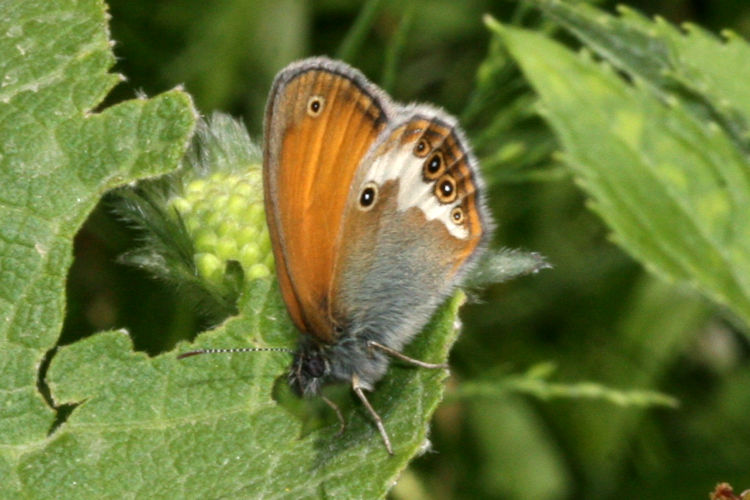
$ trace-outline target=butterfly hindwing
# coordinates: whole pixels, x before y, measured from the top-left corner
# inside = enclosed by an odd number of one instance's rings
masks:
[[[354,336],[385,335],[385,345],[399,350],[420,329],[436,307],[454,287],[483,247],[490,230],[489,215],[481,198],[481,182],[474,159],[463,136],[452,118],[433,108],[425,106],[410,106],[403,109],[362,162],[353,180],[343,219],[331,301],[333,317],[346,324],[349,333]],[[370,202],[369,192],[374,192],[374,200]]]

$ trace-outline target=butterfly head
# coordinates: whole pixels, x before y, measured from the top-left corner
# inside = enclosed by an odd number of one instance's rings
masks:
[[[296,351],[289,375],[289,383],[294,392],[301,396],[314,396],[319,394],[322,387],[329,378],[331,371],[331,367],[328,354],[326,348],[314,342],[303,342],[298,350]]]

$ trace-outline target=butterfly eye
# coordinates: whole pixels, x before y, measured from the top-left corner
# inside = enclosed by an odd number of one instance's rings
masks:
[[[464,214],[463,210],[461,206],[457,206],[452,209],[450,214],[451,218],[456,225],[462,225],[464,221]]]
[[[413,150],[415,156],[422,158],[428,154],[430,150],[430,146],[426,139],[420,138]]]
[[[445,164],[443,154],[439,151],[437,151],[424,162],[423,169],[423,176],[428,182],[436,179],[443,173]]]
[[[308,100],[307,107],[307,114],[312,117],[317,117],[322,111],[324,106],[325,100],[322,96],[313,96]]]
[[[361,192],[359,199],[359,208],[363,210],[369,210],[373,207],[377,200],[378,193],[378,189],[377,185],[373,182],[366,183]]]
[[[443,175],[435,185],[435,194],[441,203],[449,203],[454,202],[457,196],[456,182],[450,175]]]

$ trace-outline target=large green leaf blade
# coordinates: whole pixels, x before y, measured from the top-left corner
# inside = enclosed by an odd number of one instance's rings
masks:
[[[0,39],[0,187],[0,362],[0,469],[2,497],[21,490],[16,466],[22,454],[43,446],[55,419],[55,410],[47,406],[37,386],[40,365],[46,352],[53,347],[61,328],[64,312],[65,278],[72,259],[72,238],[105,191],[123,183],[169,171],[176,166],[183,153],[195,121],[190,98],[181,92],[169,92],[151,100],[131,101],[94,115],[91,111],[121,77],[107,72],[114,62],[106,27],[106,13],[103,3],[96,1],[18,1],[4,2],[0,30],[5,36]]]
[[[545,115],[563,144],[566,160],[592,199],[592,206],[613,230],[615,239],[628,251],[654,271],[670,279],[688,281],[750,323],[750,229],[745,221],[750,209],[750,185],[746,160],[726,133],[714,124],[700,122],[680,101],[673,99],[668,106],[641,87],[631,87],[608,67],[576,54],[544,36],[494,24],[493,29],[504,41],[541,97]]]
[[[722,39],[696,25],[687,24],[682,31],[663,19],[650,20],[627,6],[619,6],[620,17],[612,16],[590,5],[559,0],[526,0],[576,36],[590,48],[633,77],[641,79],[660,95],[665,96],[675,89],[681,87],[709,104],[713,113],[721,117],[746,151],[750,150],[750,87],[744,83],[750,80],[750,44],[734,33],[726,32]]]
[[[45,350],[50,347],[59,329],[60,321],[43,324],[37,319],[44,316],[62,320],[63,302],[61,283],[70,260],[70,244],[58,240],[59,231],[48,218],[50,201],[70,201],[67,196],[51,199],[38,192],[44,179],[64,161],[52,130],[72,114],[83,111],[81,105],[93,106],[116,81],[116,77],[103,71],[112,63],[109,51],[96,44],[95,28],[81,16],[71,15],[71,23],[79,28],[72,31],[71,38],[80,37],[77,43],[56,33],[54,18],[59,9],[42,2],[16,2],[6,4],[0,30],[7,35],[0,40],[2,86],[0,90],[0,135],[2,139],[0,181],[0,221],[1,288],[0,315],[3,319],[0,334],[5,362],[0,369],[0,392],[3,398],[3,416],[0,420],[0,435],[4,444],[19,444],[43,437],[51,425],[53,414],[37,393],[35,374]],[[85,64],[94,65],[98,63],[102,69],[96,77],[86,80],[67,79],[65,74],[75,71]],[[78,99],[60,99],[61,95],[75,95]],[[58,294],[48,292],[56,287]]]
[[[58,403],[81,403],[44,449],[27,455],[21,465],[23,487],[35,486],[42,496],[74,496],[85,483],[86,496],[99,497],[131,490],[134,497],[167,498],[175,495],[200,498],[230,496],[253,498],[315,498],[326,495],[349,498],[376,498],[384,495],[413,455],[425,446],[428,420],[442,397],[445,370],[427,370],[406,366],[393,366],[369,399],[381,414],[395,447],[396,457],[389,456],[367,412],[358,404],[346,404],[348,426],[340,436],[335,419],[310,431],[302,431],[302,422],[271,399],[274,391],[285,391],[289,354],[268,352],[229,356],[209,356],[179,360],[171,352],[151,359],[133,351],[126,333],[110,331],[61,349],[49,369],[50,388]],[[263,279],[250,284],[240,314],[200,338],[201,346],[270,345],[293,346],[294,333],[276,288]],[[456,334],[453,322],[462,297],[456,297],[436,315],[432,323],[410,347],[409,354],[424,360],[445,359]],[[138,478],[131,484],[115,479],[128,475]]]
[[[95,113],[91,112],[120,78],[107,72],[113,63],[103,2],[97,0],[65,1],[9,1],[0,30],[13,36],[0,47],[9,56],[0,62],[5,79],[0,87],[0,249],[0,408],[0,498],[214,497],[218,496],[314,498],[325,495],[372,498],[384,496],[411,458],[425,447],[429,420],[442,396],[446,371],[420,369],[395,363],[369,399],[383,418],[397,454],[389,457],[370,417],[345,386],[338,397],[350,426],[341,436],[331,410],[321,405],[329,420],[303,419],[317,412],[293,397],[285,383],[290,358],[284,353],[259,353],[255,356],[200,357],[179,361],[173,352],[151,358],[135,351],[124,331],[104,332],[53,351],[64,318],[65,278],[72,261],[72,239],[103,194],[111,188],[171,171],[182,158],[196,118],[188,95],[176,90],[151,99],[129,101]],[[276,288],[262,280],[249,283],[238,307],[241,313],[198,339],[203,346],[272,345],[293,347],[297,338]],[[438,311],[433,321],[406,350],[409,355],[431,361],[444,361],[457,334],[454,324],[461,294]],[[52,357],[47,373],[39,373],[44,356]]]
[[[604,57],[617,67],[632,74],[657,88],[667,85],[667,76],[664,70],[670,63],[670,46],[668,41],[657,35],[656,27],[649,21],[626,7],[620,7],[628,17],[627,21],[607,14],[596,7],[583,2],[572,2],[564,0],[524,0],[540,9],[550,18],[572,33],[589,47]]]

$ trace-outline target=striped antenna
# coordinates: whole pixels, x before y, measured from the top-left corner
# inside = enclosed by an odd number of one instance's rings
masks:
[[[291,349],[276,347],[265,347],[253,348],[247,347],[249,348],[230,348],[208,349],[201,349],[183,353],[178,355],[177,359],[182,359],[193,356],[205,354],[230,353],[262,352],[264,351],[269,352],[283,352],[292,354],[295,352]]]

